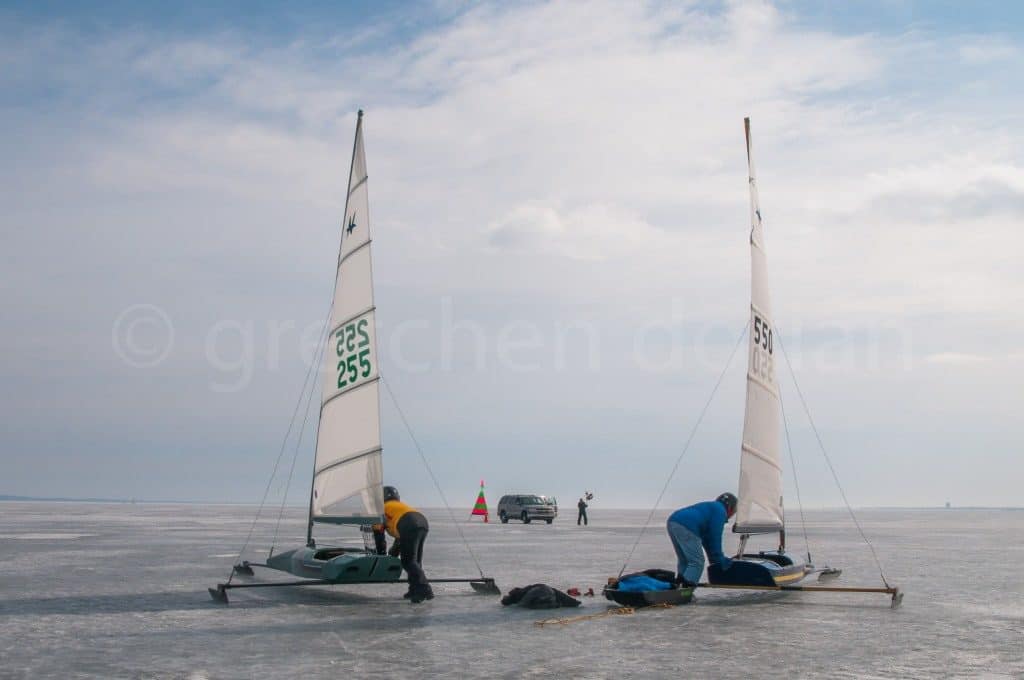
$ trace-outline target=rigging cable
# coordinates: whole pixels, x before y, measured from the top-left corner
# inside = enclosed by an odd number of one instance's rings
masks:
[[[688,437],[682,450],[676,460],[671,472],[661,490],[654,505],[651,510],[618,575],[621,578],[642,537],[650,523],[672,479],[677,471],[682,459],[688,450],[699,427],[703,420],[743,339],[747,332],[747,324],[745,323],[741,332],[738,337],[726,363],[721,372]]]
[[[786,440],[793,476],[794,485],[796,493],[801,521],[801,527],[805,542],[805,549],[807,557],[807,564],[813,564],[810,548],[804,511],[797,476],[795,461],[791,444],[790,434],[780,387],[778,393]]]
[[[403,424],[438,492],[453,523],[457,529],[458,533],[481,577],[485,578],[482,568],[462,530],[460,523],[457,521],[441,487],[416,437],[389,384],[381,373],[380,379],[397,411]]]
[[[316,363],[310,364],[294,408],[293,413],[275,461],[272,473],[268,481],[256,513],[245,540],[235,560],[235,564],[238,564],[251,539],[275,477],[282,457],[286,448],[288,440],[295,424],[300,407]],[[235,572],[233,564],[232,569],[227,580],[227,584],[231,583]],[[328,319],[330,310],[328,310]]]
[[[294,449],[292,460],[284,490],[277,520],[275,527],[268,558],[273,555],[277,537],[292,479],[299,452],[307,426],[312,404],[313,396],[316,392],[317,383],[315,379],[310,386],[303,420]],[[324,323],[319,340],[318,350],[314,354],[312,366],[320,366],[324,350],[327,344],[326,339],[329,317]]]
[[[880,575],[882,581],[886,588],[891,587],[886,579],[882,565],[872,544],[863,530],[847,498],[831,460],[828,454],[799,385],[780,336],[779,342],[784,357],[799,398],[820,448],[849,514],[861,537],[868,547]]]

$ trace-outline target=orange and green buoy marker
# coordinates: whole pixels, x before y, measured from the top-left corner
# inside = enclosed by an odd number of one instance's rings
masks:
[[[474,516],[483,516],[485,524],[489,522],[489,514],[486,501],[484,487],[484,481],[481,479],[479,493],[471,513],[471,518]]]

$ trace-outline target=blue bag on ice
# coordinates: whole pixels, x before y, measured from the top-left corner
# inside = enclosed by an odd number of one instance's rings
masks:
[[[673,584],[649,576],[645,574],[635,574],[623,578],[618,581],[617,589],[621,592],[638,592],[662,590],[667,590],[672,588]]]

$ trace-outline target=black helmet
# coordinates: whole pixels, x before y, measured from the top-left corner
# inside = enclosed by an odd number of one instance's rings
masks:
[[[716,500],[725,506],[728,517],[735,513],[738,502],[737,496],[729,492],[725,492],[718,496]]]
[[[400,496],[398,491],[395,487],[391,486],[383,486],[383,497],[385,502],[393,500],[400,500]]]

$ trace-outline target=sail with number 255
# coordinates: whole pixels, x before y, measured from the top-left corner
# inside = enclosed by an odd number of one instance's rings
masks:
[[[323,385],[316,449],[310,520],[316,522],[363,524],[380,520],[383,513],[381,442],[379,406],[379,379],[375,332],[375,314],[372,275],[370,218],[368,208],[368,180],[360,114],[357,124],[335,285],[329,332],[324,350]]]

